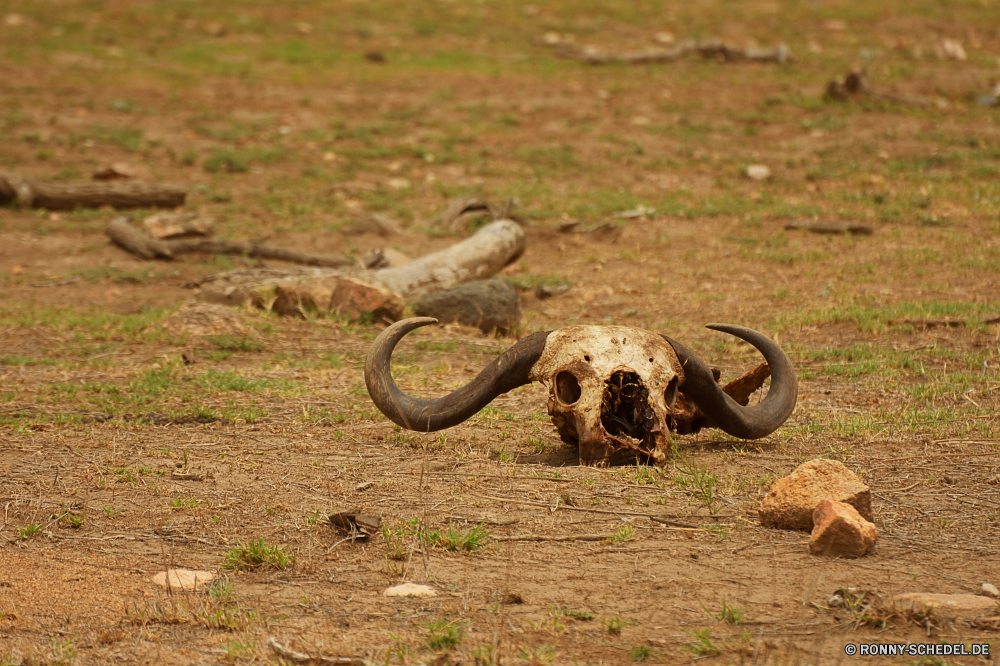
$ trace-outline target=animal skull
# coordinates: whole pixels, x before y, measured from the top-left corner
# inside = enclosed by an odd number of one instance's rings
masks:
[[[426,432],[451,427],[474,415],[498,395],[535,380],[549,387],[548,411],[563,440],[578,445],[581,464],[600,464],[617,450],[633,450],[660,464],[665,463],[671,430],[678,430],[682,405],[692,405],[702,418],[686,421],[682,432],[694,432],[704,425],[717,427],[734,436],[749,439],[764,437],[778,428],[790,415],[797,399],[797,380],[787,355],[772,341],[754,330],[728,325],[708,325],[752,343],[766,358],[773,379],[767,397],[757,405],[746,407],[746,396],[736,395],[736,399],[717,384],[717,377],[706,364],[675,340],[641,329],[616,326],[576,326],[529,335],[498,357],[469,384],[441,398],[426,401],[406,395],[393,382],[388,365],[394,347],[405,334],[416,328],[437,322],[430,318],[413,318],[394,323],[378,336],[366,357],[365,376],[370,397],[383,414],[405,428]],[[757,372],[759,386],[766,374]]]
[[[615,449],[632,449],[650,456],[657,464],[666,461],[672,412],[683,373],[674,349],[661,337],[646,330],[616,326],[572,326],[552,332],[548,337],[542,355],[529,373],[529,378],[549,386],[548,412],[564,441],[578,443],[581,463],[605,461]]]

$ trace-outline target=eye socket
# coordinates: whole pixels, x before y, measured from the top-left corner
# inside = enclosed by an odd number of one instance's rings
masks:
[[[580,398],[582,394],[582,390],[576,377],[571,373],[567,371],[562,371],[557,374],[555,379],[556,397],[563,404],[568,406],[576,403]]]
[[[664,392],[664,396],[665,402],[668,408],[672,408],[677,397],[678,377],[676,376],[670,380]]]

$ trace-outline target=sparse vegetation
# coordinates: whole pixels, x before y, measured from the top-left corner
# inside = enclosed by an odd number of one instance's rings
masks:
[[[284,547],[265,543],[264,538],[246,543],[238,541],[236,545],[228,550],[225,555],[221,566],[228,569],[243,570],[253,570],[263,568],[272,568],[282,570],[286,569],[294,564],[294,556],[287,553]]]
[[[701,663],[788,663],[797,647],[837,626],[861,640],[903,641],[949,624],[943,617],[894,605],[869,591],[956,590],[991,577],[999,446],[1000,139],[994,93],[1000,9],[990,2],[687,3],[440,2],[294,3],[163,2],[9,3],[0,13],[0,169],[42,182],[89,182],[95,169],[127,162],[147,179],[186,186],[185,210],[214,219],[214,239],[265,243],[358,261],[376,246],[416,259],[474,232],[502,213],[525,224],[527,249],[498,275],[519,291],[519,337],[572,325],[626,325],[669,335],[719,369],[723,386],[762,361],[749,345],[701,327],[711,320],[747,325],[780,342],[795,366],[801,401],[786,424],[762,440],[736,440],[712,428],[670,437],[663,466],[622,453],[600,469],[579,469],[577,449],[554,432],[543,386],[510,388],[467,422],[433,434],[396,427],[372,405],[364,377],[366,354],[386,321],[343,311],[288,318],[247,303],[235,308],[245,328],[209,327],[211,336],[160,325],[185,302],[205,297],[208,275],[242,269],[294,268],[247,256],[186,255],[175,261],[143,261],[108,243],[109,207],[48,210],[0,201],[0,442],[0,634],[0,663],[188,662],[206,656],[244,665],[279,658],[264,642],[269,635],[316,658],[346,656],[387,664],[665,663],[680,654]],[[906,553],[907,576],[859,561],[840,604],[827,608],[830,563],[776,554],[748,520],[772,485],[798,464],[818,456],[844,462],[880,498],[891,548]],[[392,377],[412,397],[432,400],[464,385],[516,341],[448,325],[423,329],[399,342]],[[667,64],[591,66],[561,57],[548,44],[625,51],[715,36],[735,45],[787,43],[793,61],[746,66],[692,56]],[[204,593],[159,590],[148,579],[174,566],[225,571]],[[822,99],[824,84],[858,64],[875,94],[842,101]],[[356,510],[383,522],[381,535],[345,540],[323,517]],[[453,225],[436,221],[449,202],[471,195],[490,202]],[[873,234],[816,234],[786,226],[806,222],[870,226]],[[961,629],[963,641],[994,642],[993,610]],[[431,586],[434,598],[381,598],[381,589],[407,581]],[[821,664],[842,659],[842,644],[818,641],[804,658]],[[394,222],[402,234],[355,233],[374,214]],[[767,609],[750,604],[742,581],[770,590]],[[139,228],[157,209],[121,210]],[[964,60],[947,56],[944,39],[961,44]],[[750,164],[767,165],[770,178],[750,179]],[[265,306],[276,290],[251,299]]]

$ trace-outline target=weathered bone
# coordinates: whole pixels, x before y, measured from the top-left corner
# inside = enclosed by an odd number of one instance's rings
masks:
[[[658,464],[666,462],[671,429],[681,433],[695,432],[704,427],[717,427],[734,436],[753,440],[774,432],[790,415],[797,399],[797,382],[789,359],[775,343],[758,332],[738,326],[711,324],[709,328],[731,334],[753,344],[768,362],[721,388],[718,383],[718,374],[678,342],[642,329],[616,326],[572,326],[549,333],[540,332],[524,338],[499,357],[467,385],[437,400],[419,400],[405,394],[394,384],[388,367],[393,348],[407,332],[436,320],[421,318],[400,321],[383,331],[374,342],[366,360],[365,375],[371,399],[386,416],[403,427],[426,432],[451,427],[469,418],[501,393],[535,380],[549,387],[548,411],[563,441],[578,445],[581,464],[590,465],[606,462],[614,452],[626,450],[642,454]],[[752,407],[747,406],[749,396],[771,375],[772,385],[765,399]]]

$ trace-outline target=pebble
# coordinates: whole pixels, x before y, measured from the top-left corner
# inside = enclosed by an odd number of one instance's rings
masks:
[[[392,597],[432,597],[437,596],[437,592],[430,586],[411,583],[408,582],[388,588],[383,592],[383,596]]]
[[[981,594],[985,596],[996,598],[1000,598],[1000,590],[994,585],[985,581],[981,586]]]
[[[765,165],[757,164],[747,166],[746,173],[748,177],[754,180],[761,181],[765,180],[771,176],[771,169]]]
[[[216,575],[211,572],[201,570],[169,569],[155,574],[151,580],[155,584],[165,589],[169,587],[174,590],[193,591],[199,590],[213,581]]]

